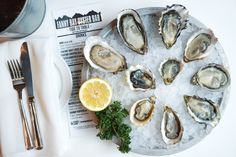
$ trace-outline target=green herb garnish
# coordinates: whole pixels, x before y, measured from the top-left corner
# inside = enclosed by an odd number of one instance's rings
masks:
[[[123,123],[124,118],[128,116],[129,115],[128,111],[124,108],[121,107],[121,103],[119,101],[115,101],[105,109],[101,111],[95,113],[98,119],[98,123],[95,127],[101,131],[96,135],[102,140],[112,140],[113,136],[114,136],[118,139],[120,144],[118,148],[122,153],[128,153],[130,150],[129,144],[131,143],[131,139],[129,135],[130,131],[131,133],[131,128],[126,124]]]

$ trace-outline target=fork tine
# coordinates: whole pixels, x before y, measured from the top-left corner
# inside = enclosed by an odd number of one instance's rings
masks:
[[[17,77],[16,70],[13,63],[13,60],[10,60],[10,62],[11,68],[13,72],[14,78],[15,80]]]
[[[14,79],[15,78],[14,75],[12,68],[9,61],[7,61],[8,67],[10,71],[11,78]]]
[[[17,77],[16,70],[13,64],[13,62],[14,61],[10,60],[10,65],[13,72],[14,79],[18,78]]]
[[[17,64],[18,60],[16,59],[12,61],[14,61],[15,68],[16,67],[17,72],[19,79],[21,76],[20,67],[18,63]]]
[[[16,61],[15,60],[11,61],[13,62],[13,66],[15,70],[17,78],[20,78],[19,70],[16,64]]]
[[[23,73],[22,70],[21,65],[20,65],[18,60],[16,60],[17,65],[19,70],[20,77],[23,77]]]

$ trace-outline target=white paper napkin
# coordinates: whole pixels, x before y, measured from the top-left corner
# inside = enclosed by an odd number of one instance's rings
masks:
[[[6,61],[9,59],[20,59],[20,50],[21,44],[26,40],[9,41],[11,42],[0,43],[0,140],[1,150],[3,157],[48,157],[59,156],[63,151],[66,148],[64,140],[64,134],[60,118],[59,109],[60,105],[59,98],[59,92],[56,84],[54,80],[55,74],[54,76],[55,70],[54,62],[55,48],[52,46],[55,45],[51,39],[44,38],[42,39],[26,39],[30,51],[31,67],[32,71],[36,105],[37,113],[41,132],[43,139],[44,148],[41,150],[31,150],[27,151],[24,146],[24,142],[20,115],[17,97],[17,92],[13,89],[13,85],[11,80],[10,75]],[[25,109],[27,109],[26,91],[24,88],[23,95]],[[29,116],[28,121],[30,125]]]

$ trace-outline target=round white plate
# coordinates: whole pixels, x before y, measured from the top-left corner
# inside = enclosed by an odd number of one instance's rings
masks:
[[[58,55],[55,55],[54,59],[54,63],[56,71],[56,80],[55,80],[57,83],[58,84],[59,96],[61,107],[62,108],[66,107],[65,106],[68,102],[70,98],[72,90],[72,76],[69,68],[62,57]]]

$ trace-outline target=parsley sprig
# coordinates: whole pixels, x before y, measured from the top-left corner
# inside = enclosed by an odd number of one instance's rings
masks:
[[[129,114],[127,110],[126,109],[121,107],[121,103],[119,101],[115,101],[105,109],[101,111],[95,113],[98,119],[98,123],[96,127],[100,132],[96,135],[102,140],[112,140],[113,136],[114,136],[118,139],[120,144],[118,148],[122,153],[128,153],[130,150],[129,144],[131,143],[131,139],[129,135],[130,131],[131,133],[131,128],[126,124],[123,121]]]

